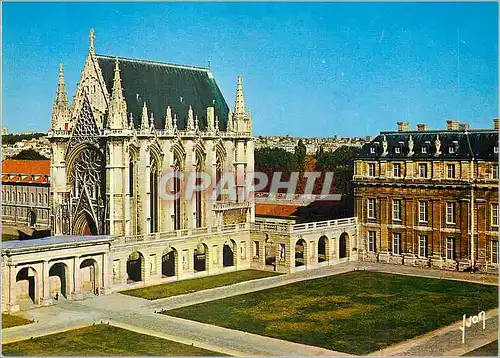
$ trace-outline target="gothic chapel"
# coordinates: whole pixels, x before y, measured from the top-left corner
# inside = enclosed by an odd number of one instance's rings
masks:
[[[235,172],[237,189],[245,186],[242,180],[247,172],[254,171],[254,147],[250,114],[245,109],[241,77],[238,77],[234,112],[231,112],[210,70],[205,68],[99,55],[95,54],[93,29],[91,30],[89,51],[72,103],[68,104],[62,64],[59,71],[59,79],[49,135],[52,147],[51,166],[51,189],[52,229],[54,235],[105,235],[120,236],[137,235],[252,221],[254,216],[254,202],[240,195],[235,199],[222,194],[214,197],[207,192],[198,192],[189,199],[180,194],[178,199],[166,201],[160,199],[159,191],[167,189],[177,193],[184,190],[179,180],[170,180],[168,188],[159,188],[160,176],[166,171],[189,172],[201,170],[217,180],[226,172]]]

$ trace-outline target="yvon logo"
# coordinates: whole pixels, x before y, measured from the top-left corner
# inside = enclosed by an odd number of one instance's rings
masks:
[[[482,319],[483,327],[483,331],[485,328],[485,313],[486,312],[482,311],[477,314],[478,315],[471,316],[467,318],[465,313],[463,316],[463,320],[462,327],[461,325],[460,329],[462,332],[462,343],[466,343],[465,342],[466,327],[470,327],[473,325],[471,324],[476,324],[480,322]]]

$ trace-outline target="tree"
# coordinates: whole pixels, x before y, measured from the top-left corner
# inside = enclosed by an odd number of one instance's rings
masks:
[[[301,173],[305,171],[305,162],[307,151],[306,147],[303,142],[301,138],[295,148],[295,154],[294,152],[296,162],[298,167],[298,169]]]
[[[26,149],[11,157],[10,159],[25,160],[47,160],[50,158],[47,158],[39,153],[33,149]]]

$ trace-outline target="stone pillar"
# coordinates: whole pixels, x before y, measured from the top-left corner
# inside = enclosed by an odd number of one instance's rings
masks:
[[[53,303],[52,298],[50,295],[50,288],[49,269],[50,269],[48,261],[43,261],[42,266],[42,293],[40,303],[42,305],[48,305]]]
[[[81,291],[81,280],[80,263],[80,259],[77,257],[73,257],[72,263],[73,283],[71,286],[71,298],[75,300],[83,299],[83,294]]]
[[[100,281],[99,279],[100,293],[103,294],[108,294],[112,292],[111,288],[112,274],[112,266],[113,264],[111,256],[109,253],[104,253],[101,255],[102,261],[101,259]]]
[[[8,267],[7,265],[8,271],[9,280],[8,285],[9,289],[8,290],[8,297],[7,308],[8,312],[14,312],[19,311],[19,306],[17,302],[17,290],[16,273],[16,269],[14,265],[9,265]]]
[[[174,202],[171,200],[162,200],[160,196],[159,206],[160,216],[159,229],[160,227],[160,232],[174,231]],[[172,167],[173,163],[173,153],[171,149],[171,145],[170,141],[165,141],[163,147],[164,153],[162,166],[162,170],[161,174],[167,173],[171,173],[173,171]],[[173,183],[174,181],[172,177],[164,188],[162,185],[162,182],[160,177],[158,189],[160,194],[166,190],[172,191],[174,187]]]

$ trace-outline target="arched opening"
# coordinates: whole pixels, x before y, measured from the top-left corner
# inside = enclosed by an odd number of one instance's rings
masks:
[[[128,283],[133,282],[138,282],[144,280],[144,267],[145,263],[144,261],[144,257],[141,252],[135,251],[129,255],[127,262],[127,267]]]
[[[176,275],[175,268],[176,261],[177,259],[177,251],[173,248],[169,251],[164,253],[162,257],[162,276],[165,277],[171,277]]]
[[[75,221],[73,228],[73,235],[98,235],[98,231],[95,222],[90,214],[86,211],[80,214]]]
[[[325,236],[321,236],[318,242],[318,263],[327,261],[328,259],[326,252],[327,253],[328,238]]]
[[[306,242],[302,239],[300,239],[296,242],[295,247],[295,267],[297,267],[305,265],[305,248]]]
[[[197,272],[205,271],[207,269],[208,259],[208,248],[206,244],[201,243],[199,244],[198,244],[196,249],[194,249],[193,260],[194,258],[194,271]]]
[[[276,263],[276,249],[274,245],[274,241],[266,234],[265,247],[265,264],[274,266]]]
[[[223,267],[227,267],[234,266],[234,250],[235,246],[233,240],[232,242],[232,239],[230,243],[224,243],[223,250]]]
[[[37,279],[37,274],[36,270],[31,267],[26,267],[19,270],[16,276],[16,281],[17,297],[21,304],[24,299],[28,300],[30,304],[38,304]]]
[[[83,293],[87,293],[96,294],[98,286],[97,281],[97,262],[93,259],[89,258],[84,260],[80,265],[81,289]]]
[[[28,219],[29,225],[30,227],[34,227],[36,224],[37,216],[35,211],[34,210],[30,210],[29,212]]]
[[[69,298],[67,296],[69,292],[69,285],[68,268],[66,264],[62,263],[56,263],[52,265],[49,271],[49,294],[52,296],[56,296],[61,297],[61,295],[65,298]],[[56,295],[59,293],[60,295]]]
[[[343,258],[347,257],[347,246],[348,234],[344,232],[340,237],[339,240],[339,258]]]
[[[214,187],[215,187],[216,193],[216,201],[221,201],[221,195],[220,193],[221,189],[218,185],[222,177],[222,164],[221,157],[218,155],[216,159],[216,179]]]
[[[158,167],[156,161],[151,154],[150,161],[150,232],[153,233],[158,231],[158,175],[159,175],[158,171]]]

